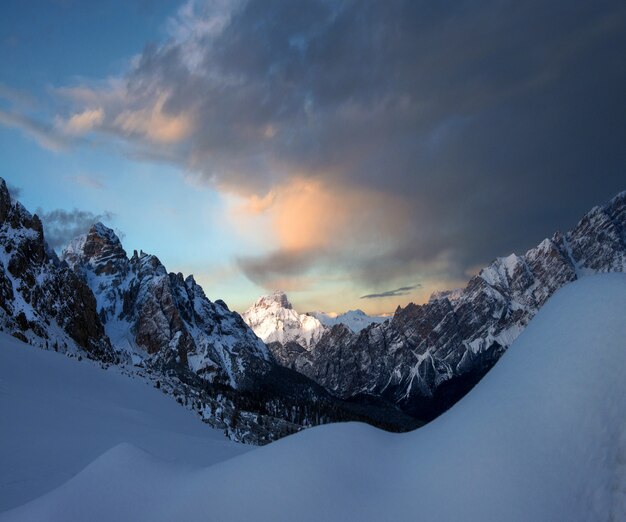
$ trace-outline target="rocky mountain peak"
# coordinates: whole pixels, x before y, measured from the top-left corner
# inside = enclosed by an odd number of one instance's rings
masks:
[[[35,345],[62,351],[73,351],[84,350],[92,356],[111,361],[115,357],[96,311],[96,302],[90,289],[64,265],[60,264],[54,252],[47,246],[41,221],[37,215],[32,215],[17,201],[10,196],[6,183],[0,177],[0,279],[0,328],[23,340]]]
[[[305,314],[300,314],[294,310],[285,293],[278,291],[266,296],[261,297],[241,316],[257,336],[267,343],[279,342],[277,343],[295,342],[308,349],[314,346],[321,336],[325,329],[324,325],[315,317]]]
[[[267,295],[261,297],[255,302],[254,307],[263,308],[278,307],[291,310],[293,307],[284,291],[276,291],[271,294]]]
[[[89,265],[97,275],[109,275],[121,272],[125,272],[128,264],[127,256],[119,238],[113,230],[98,222],[91,226],[87,233],[72,240],[62,253],[62,258],[72,267]]]

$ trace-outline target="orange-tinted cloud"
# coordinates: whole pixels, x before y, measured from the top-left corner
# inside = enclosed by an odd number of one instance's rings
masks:
[[[80,135],[88,132],[101,125],[104,120],[104,111],[101,107],[93,109],[87,109],[74,114],[66,121],[58,120],[58,126],[65,132],[72,135]]]
[[[355,186],[348,186],[318,178],[295,177],[261,197],[256,195],[246,198],[243,203],[235,208],[239,219],[252,226],[257,219],[262,218],[269,222],[277,247],[282,250],[290,252],[363,249],[385,249],[407,230],[410,213],[408,206],[401,198]]]
[[[409,206],[401,198],[355,186],[348,186],[319,177],[310,178],[294,177],[265,195],[247,197],[232,208],[231,216],[239,229],[250,235],[267,234],[271,240],[265,244],[267,253],[259,256],[239,259],[241,268],[251,280],[268,288],[284,288],[285,282],[294,282],[319,264],[330,263],[335,267],[342,266],[348,271],[355,260],[379,255],[392,250],[408,239],[411,214]]]
[[[151,106],[135,110],[125,110],[116,116],[113,125],[127,134],[146,138],[152,142],[167,144],[179,142],[189,135],[193,127],[190,115],[186,113],[170,114],[163,109],[167,99],[167,94],[161,93],[153,102]]]

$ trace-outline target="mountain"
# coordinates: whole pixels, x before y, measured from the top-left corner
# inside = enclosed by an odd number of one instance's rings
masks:
[[[323,388],[298,372],[280,365],[267,347],[236,312],[231,312],[222,300],[211,302],[193,277],[168,272],[156,256],[137,251],[129,258],[114,231],[97,222],[86,234],[71,241],[60,256],[91,289],[95,295],[99,317],[113,346],[127,354],[137,363],[165,375],[174,375],[177,381],[167,386],[210,406],[208,412],[228,411],[227,418],[237,416],[237,422],[224,422],[209,415],[208,422],[231,431],[234,439],[257,443],[268,442],[306,426],[337,420],[364,420],[393,429],[410,429],[418,424],[391,404],[382,403],[367,411],[353,402],[338,401]],[[286,311],[280,318],[286,327],[283,333],[289,332],[288,324],[301,319],[293,311],[285,296],[277,294],[258,301],[258,308],[278,309]],[[319,324],[313,317],[303,316],[301,325]],[[228,405],[215,403],[215,395],[227,399]],[[312,337],[296,339],[301,342],[310,341]],[[244,415],[240,412],[250,412],[257,415]]]
[[[100,223],[93,225],[87,233],[73,240],[59,257],[46,244],[42,222],[9,196],[5,181],[0,179],[0,330],[32,345],[78,357],[90,357],[108,366],[115,363],[125,372],[157,388],[200,416],[204,422],[223,431],[234,440],[261,445],[309,426],[333,421],[361,420],[394,430],[411,429],[421,424],[386,401],[376,401],[370,406],[359,401],[340,401],[309,378],[277,363],[267,347],[235,312],[230,311],[222,300],[210,301],[192,277],[168,272],[156,256],[135,252],[129,258],[115,232]]]
[[[308,350],[316,344],[324,331],[324,325],[315,317],[305,314],[299,314],[294,310],[285,293],[278,291],[270,295],[260,297],[247,311],[242,314],[243,319],[264,342],[285,344],[291,342],[295,342]]]
[[[351,310],[342,314],[329,314],[319,311],[301,314],[294,310],[285,292],[277,291],[272,294],[260,297],[251,307],[242,314],[242,318],[250,327],[269,347],[275,358],[285,365],[289,366],[291,361],[300,353],[312,351],[325,333],[335,325],[344,325],[353,332],[358,332],[371,324],[384,322],[389,317],[370,316],[361,310]]]
[[[145,446],[125,443],[111,448],[56,490],[0,517],[7,522],[41,520],[70,522],[107,520],[196,521],[211,519],[230,522],[255,520],[270,521],[396,521],[433,520],[481,522],[507,521],[512,522],[567,520],[573,522],[626,520],[626,400],[626,320],[626,275],[605,273],[568,284],[551,297],[493,369],[462,401],[424,428],[402,435],[385,433],[357,423],[344,423],[314,428],[211,466],[147,452]],[[29,452],[25,443],[17,458],[26,458]]]
[[[368,327],[357,333],[342,325],[336,325],[325,331],[312,349],[301,348],[294,341],[282,346],[269,345],[273,352],[282,354],[278,360],[310,377],[335,395],[345,398],[365,394],[384,398],[400,406],[405,412],[425,420],[434,418],[465,394],[496,362],[552,294],[567,283],[587,275],[602,272],[623,272],[626,268],[626,192],[622,192],[607,204],[593,208],[572,230],[564,234],[558,232],[521,256],[513,254],[496,260],[469,281],[465,289],[434,295],[427,304],[399,307],[389,321]]]
[[[389,316],[371,316],[359,309],[355,309],[339,314],[330,314],[318,311],[307,313],[310,315],[318,319],[324,326],[329,327],[339,324],[343,324],[354,332],[359,332],[371,324],[376,323],[382,323],[389,319]]]
[[[64,264],[60,262],[54,251],[49,248],[45,240],[42,224],[37,215],[32,215],[18,202],[11,198],[5,181],[0,177],[0,329],[30,344],[63,352],[80,352],[91,357],[107,361],[115,360],[117,356],[104,332],[103,326],[97,313],[96,301],[89,287]]]
[[[187,368],[211,381],[220,377],[234,388],[250,386],[259,372],[263,373],[272,359],[265,345],[246,325],[238,314],[230,311],[223,301],[211,302],[191,275],[184,279],[182,274],[169,273],[156,256],[137,251],[129,258],[114,231],[98,222],[84,235],[73,240],[60,256],[91,288],[96,298],[98,313],[108,336],[115,347],[126,352],[136,360],[148,359],[151,364],[166,368],[176,366]]]

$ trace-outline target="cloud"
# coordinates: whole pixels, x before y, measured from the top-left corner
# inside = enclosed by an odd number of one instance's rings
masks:
[[[44,148],[52,151],[57,152],[67,149],[70,143],[63,135],[56,131],[54,127],[23,114],[6,111],[0,108],[0,124],[18,129],[28,136],[34,139]]]
[[[40,208],[36,211],[43,223],[46,240],[51,247],[55,249],[63,247],[72,239],[82,234],[86,233],[93,224],[99,221],[109,222],[115,218],[114,214],[108,211],[98,214],[89,211],[74,209],[70,211],[63,209],[57,209],[46,212]]]
[[[81,135],[86,133],[101,125],[104,119],[104,112],[102,108],[98,108],[94,109],[86,109],[80,112],[74,114],[67,120],[58,120],[58,126],[63,129],[64,132],[71,135]]]
[[[14,199],[18,199],[21,197],[22,193],[23,192],[21,188],[8,183],[7,184],[7,188],[11,197]]]
[[[179,142],[190,134],[192,127],[191,115],[185,113],[169,114],[164,108],[169,96],[161,92],[154,101],[153,105],[147,108],[131,110],[125,110],[117,115],[112,125],[126,134],[144,137],[153,142],[166,144]]]
[[[70,175],[65,177],[65,179],[83,187],[99,190],[102,190],[106,188],[105,184],[98,178],[88,174],[80,174],[78,175]]]
[[[36,103],[33,97],[28,93],[18,89],[13,88],[5,84],[0,83],[0,98],[10,102],[12,105],[30,108],[34,107]]]
[[[584,211],[623,189],[623,167],[626,163],[626,107],[623,103],[626,77],[621,50],[626,46],[626,5],[622,2],[538,1],[504,4],[497,2],[429,2],[417,0],[348,2],[255,0],[232,2],[215,0],[187,2],[167,25],[169,37],[164,43],[148,45],[130,64],[127,75],[58,88],[60,118],[67,122],[74,116],[102,107],[102,120],[92,129],[135,158],[176,164],[190,175],[244,201],[239,212],[229,216],[238,226],[268,238],[264,255],[239,259],[245,275],[266,285],[283,277],[295,278],[324,270],[339,270],[371,286],[399,284],[408,277],[423,279],[428,274],[458,276],[496,256],[528,248],[557,229],[569,228]],[[59,138],[29,121],[20,124],[42,140]]]
[[[393,297],[403,296],[409,294],[411,290],[421,287],[421,284],[416,284],[411,286],[405,286],[392,290],[390,290],[380,293],[369,294],[361,296],[360,299],[371,299]]]
[[[270,253],[254,257],[240,257],[238,263],[243,272],[254,282],[270,289],[285,286],[275,283],[284,277],[302,275],[321,264],[353,272],[358,279],[363,279],[367,261],[397,249],[398,244],[410,240],[412,230],[407,226],[411,213],[404,200],[383,193],[337,183],[329,184],[324,178],[304,177],[295,177],[261,198],[254,195],[233,206],[231,214],[238,227],[251,235],[257,235],[259,229],[269,229],[271,241],[275,248]]]
[[[316,261],[316,255],[306,251],[289,251],[277,250],[265,256],[255,257],[241,257],[237,259],[237,264],[251,281],[268,289],[278,289],[289,291],[301,289],[302,285],[302,276]]]

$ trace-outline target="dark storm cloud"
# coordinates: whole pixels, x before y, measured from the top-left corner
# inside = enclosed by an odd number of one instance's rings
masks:
[[[345,2],[260,0],[247,2],[228,13],[228,21],[219,32],[190,31],[191,37],[147,48],[128,79],[128,95],[133,105],[168,92],[162,111],[169,116],[191,115],[194,130],[169,148],[169,154],[218,184],[241,193],[262,193],[281,183],[294,172],[323,179],[330,186],[338,182],[397,195],[412,203],[412,231],[399,237],[396,249],[351,265],[359,279],[377,284],[433,265],[444,258],[448,274],[460,275],[496,256],[524,250],[559,228],[570,227],[584,211],[625,188],[626,146],[626,59],[626,4],[620,1],[432,2],[414,0]],[[246,259],[239,264],[253,281],[310,270],[309,257],[285,251],[260,260]]]
[[[104,221],[109,222],[115,217],[112,212],[106,211],[101,214],[97,214],[87,211],[76,209],[70,211],[62,209],[57,209],[46,212],[41,209],[37,209],[37,213],[43,223],[46,241],[54,249],[65,246],[70,240],[88,231],[93,224],[99,221]]]
[[[414,285],[401,287],[393,290],[390,290],[380,293],[369,294],[361,296],[360,299],[374,299],[379,298],[394,297],[408,295],[410,291],[422,286],[419,284]]]

